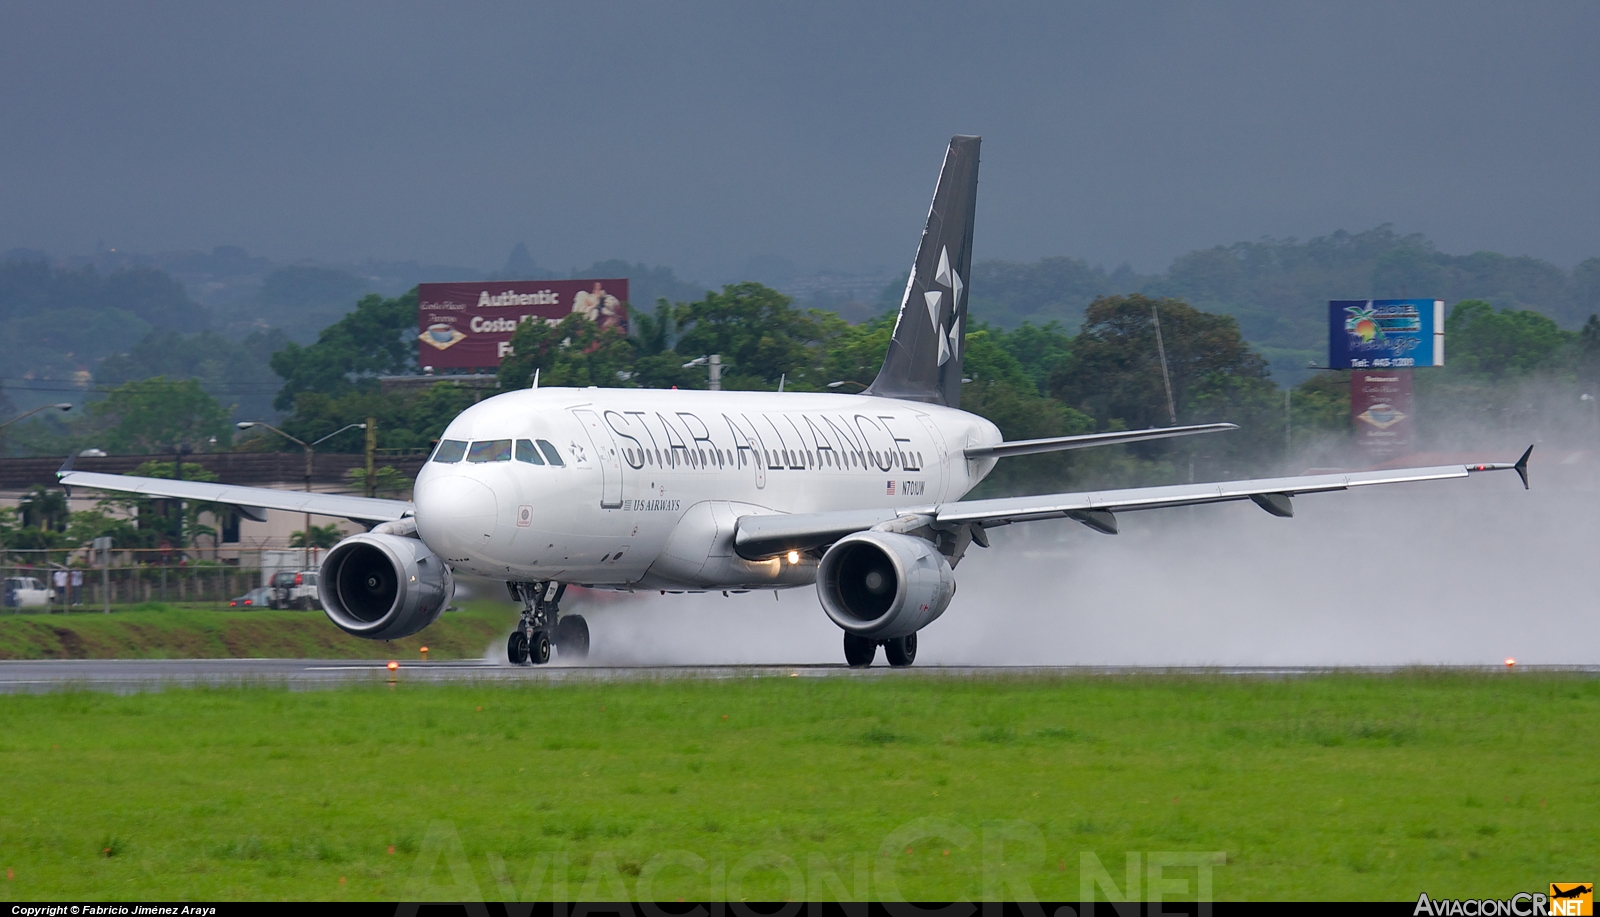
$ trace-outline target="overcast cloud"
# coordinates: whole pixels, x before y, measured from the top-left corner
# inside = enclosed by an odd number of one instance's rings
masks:
[[[1571,264],[1600,252],[1600,6],[1593,3],[828,4],[4,4],[0,24],[0,250],[20,245],[68,255],[105,245],[151,252],[235,244],[277,259],[406,259],[495,267],[517,241],[527,241],[538,263],[561,270],[611,256],[675,266],[680,275],[724,280],[750,257],[774,253],[810,267],[864,268],[909,263],[946,139],[957,131],[985,136],[976,255],[1020,260],[1061,253],[1153,271],[1188,249],[1263,236],[1309,236],[1391,222],[1458,254],[1484,248]]]

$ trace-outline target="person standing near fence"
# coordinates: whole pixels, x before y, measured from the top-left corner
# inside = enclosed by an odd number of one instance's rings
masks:
[[[83,605],[83,587],[84,577],[82,569],[73,569],[70,573],[70,605]]]
[[[64,569],[57,569],[53,574],[53,581],[55,589],[55,598],[62,603],[65,610],[70,597],[68,590],[69,586],[68,572]]]

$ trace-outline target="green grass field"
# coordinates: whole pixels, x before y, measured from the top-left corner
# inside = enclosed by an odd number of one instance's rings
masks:
[[[109,658],[417,658],[421,646],[427,645],[433,659],[476,658],[511,629],[517,613],[507,602],[467,602],[463,611],[446,613],[420,635],[396,641],[367,641],[341,632],[321,611],[219,610],[208,604],[194,605],[151,603],[117,608],[110,615],[80,610],[67,614],[8,614],[0,617],[0,659]]]
[[[1599,680],[1548,674],[1459,675],[1422,671],[1392,676],[1338,675],[1279,680],[1208,677],[938,678],[895,675],[869,679],[757,678],[522,686],[380,684],[307,693],[261,688],[170,691],[130,696],[82,693],[0,697],[0,754],[8,797],[0,812],[0,863],[9,899],[359,899],[576,896],[885,898],[944,899],[999,894],[1077,900],[1086,853],[1124,887],[1128,851],[1139,853],[1137,894],[1151,894],[1150,854],[1222,852],[1212,878],[1218,899],[1404,899],[1512,894],[1554,881],[1590,881],[1600,860]],[[1167,867],[1171,898],[1194,897],[1198,871]]]

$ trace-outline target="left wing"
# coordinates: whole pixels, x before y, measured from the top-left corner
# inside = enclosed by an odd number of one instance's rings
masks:
[[[1527,488],[1527,465],[1532,446],[1514,463],[1488,463],[1288,477],[967,501],[895,509],[853,510],[826,513],[743,516],[737,520],[735,551],[747,559],[760,560],[791,550],[810,550],[823,547],[849,534],[878,527],[892,527],[901,531],[924,526],[975,526],[974,539],[984,544],[981,529],[1019,522],[1068,517],[1106,534],[1117,533],[1116,512],[1249,500],[1273,515],[1287,517],[1293,514],[1291,498],[1301,494],[1346,490],[1363,486],[1462,478],[1479,471],[1515,470]]]
[[[70,488],[74,486],[158,498],[178,499],[231,505],[249,518],[264,521],[264,510],[271,509],[351,519],[355,521],[380,523],[399,520],[414,513],[413,504],[403,501],[332,494],[250,487],[214,483],[77,471],[65,468],[57,472],[59,483]]]

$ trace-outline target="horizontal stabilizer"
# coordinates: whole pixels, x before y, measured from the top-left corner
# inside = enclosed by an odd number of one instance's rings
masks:
[[[965,454],[968,459],[1025,455],[1192,435],[1237,430],[1238,426],[1231,423],[1214,423],[1177,427],[1155,428],[1136,431],[1120,431],[1007,442],[989,446],[976,446],[965,449]]]

